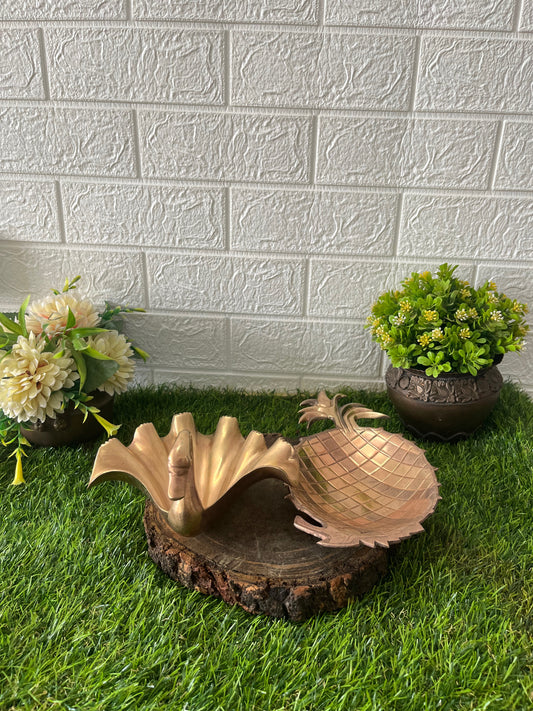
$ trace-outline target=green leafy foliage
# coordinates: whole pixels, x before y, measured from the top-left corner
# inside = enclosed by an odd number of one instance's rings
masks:
[[[145,351],[138,347],[134,346],[132,346],[135,353],[145,362],[146,362],[149,357],[149,354]]]
[[[425,366],[426,366],[426,374],[436,377],[441,372],[448,372],[451,370],[451,366],[449,362],[444,362],[444,353],[441,351],[437,352],[429,351],[426,356],[419,356],[416,362]]]
[[[373,339],[387,352],[393,366],[405,368],[425,367],[426,374],[436,377],[443,372],[469,373],[475,375],[481,370],[493,364],[495,358],[511,351],[519,351],[529,327],[525,321],[527,306],[498,292],[494,283],[487,282],[477,289],[455,276],[456,266],[442,264],[434,277],[429,271],[421,273],[413,272],[410,277],[402,282],[402,289],[383,293],[373,306],[366,326],[371,329]]]
[[[22,336],[28,337],[28,333],[25,322],[25,316],[28,305],[31,297],[28,295],[22,304],[19,311],[18,318],[18,323],[20,327]]]
[[[105,359],[92,357],[84,353],[81,356],[85,363],[86,368],[85,391],[90,393],[95,390],[109,379],[118,369],[118,363],[111,359]]]
[[[81,278],[80,274],[79,276],[74,277],[71,281],[67,278],[63,287],[62,292],[58,292],[60,291],[52,288],[52,293],[59,295],[60,293],[64,293],[77,288],[76,284]]]
[[[119,331],[117,332],[122,332],[124,317],[123,315],[129,313],[144,313],[144,309],[138,308],[125,307],[118,305],[114,305],[106,301],[105,307],[103,312],[99,314],[101,324],[105,326],[107,330],[111,329]],[[139,352],[140,357],[142,357]]]
[[[12,333],[16,335],[22,335],[23,331],[22,326],[11,319],[5,314],[0,313],[0,322],[6,331]]]

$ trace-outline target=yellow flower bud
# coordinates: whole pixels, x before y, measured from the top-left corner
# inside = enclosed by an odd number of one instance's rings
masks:
[[[20,450],[16,450],[16,459],[15,476],[11,484],[15,486],[20,485],[26,483],[23,477],[22,458],[22,454]]]
[[[111,437],[116,435],[121,425],[115,425],[111,423],[100,415],[93,412],[92,414],[101,426],[106,430],[108,437]]]

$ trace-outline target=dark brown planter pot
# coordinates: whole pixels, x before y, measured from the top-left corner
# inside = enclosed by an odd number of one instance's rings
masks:
[[[387,391],[391,400],[407,429],[420,437],[450,442],[469,436],[484,422],[497,402],[503,382],[502,376],[495,365],[473,376],[469,374],[447,373],[440,374],[437,378],[427,375],[422,370],[397,368],[390,366],[386,374]]]
[[[27,429],[23,429],[22,433],[31,444],[37,446],[59,446],[86,442],[97,438],[103,435],[105,431],[92,415],[88,415],[86,421],[83,422],[84,415],[70,403],[65,412],[57,414],[55,419],[48,418],[43,422],[37,422]],[[90,394],[94,396],[89,404],[98,408],[105,419],[112,420],[114,397],[104,392],[96,391]]]

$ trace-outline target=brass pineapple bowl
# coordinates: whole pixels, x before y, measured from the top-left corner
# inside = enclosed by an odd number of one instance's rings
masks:
[[[294,447],[281,438],[268,448],[262,434],[253,431],[245,438],[241,435],[236,418],[222,416],[213,435],[197,433],[192,413],[175,414],[169,434],[160,439],[152,423],[137,427],[132,443],[127,447],[114,438],[99,448],[88,486],[110,479],[124,480],[142,489],[153,501],[174,531],[181,535],[192,536],[200,532],[242,488],[264,478],[275,477],[284,481],[289,487],[289,498],[302,515],[295,515],[295,527],[317,537],[319,545],[332,547],[367,546],[388,546],[423,530],[421,522],[434,511],[439,496],[435,470],[425,457],[424,451],[398,434],[392,434],[381,428],[359,426],[358,420],[387,417],[358,404],[338,405],[339,394],[330,400],[322,390],[316,399],[303,401],[300,422],[310,423],[318,419],[332,419],[335,428],[302,438]]]

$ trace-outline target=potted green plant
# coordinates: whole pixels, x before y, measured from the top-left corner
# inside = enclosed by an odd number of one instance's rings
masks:
[[[132,345],[120,331],[123,313],[143,310],[107,305],[100,314],[90,300],[78,297],[73,291],[80,277],[67,280],[62,292],[53,289],[52,294],[42,300],[30,303],[29,295],[16,315],[0,314],[0,435],[3,446],[13,445],[16,462],[14,484],[24,483],[22,464],[25,447],[31,444],[55,446],[94,439],[104,429],[109,437],[117,433],[118,427],[110,422],[114,395],[125,391],[134,373],[134,356],[146,359],[147,353]]]
[[[477,289],[455,276],[456,266],[442,264],[434,276],[428,271],[413,274],[401,283],[402,289],[383,293],[372,307],[367,326],[371,331],[373,338],[389,356],[391,364],[386,374],[387,391],[405,425],[417,435],[452,441],[473,432],[487,417],[497,400],[503,379],[496,366],[507,352],[521,350],[528,327],[525,321],[526,305],[499,293],[494,282],[487,282]]]

